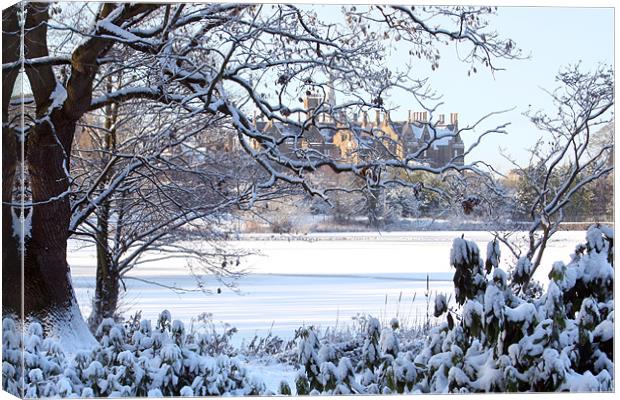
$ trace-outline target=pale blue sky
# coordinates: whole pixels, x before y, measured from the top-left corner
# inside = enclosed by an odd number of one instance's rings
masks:
[[[507,7],[499,9],[496,20],[498,32],[513,39],[526,54],[531,53],[529,60],[502,62],[506,70],[496,73],[494,80],[489,73],[481,72],[472,78],[468,78],[464,67],[455,62],[444,62],[436,74],[431,74],[431,83],[439,92],[444,93],[445,112],[459,112],[461,121],[472,122],[482,114],[495,110],[516,107],[515,111],[497,118],[498,122],[505,119],[512,123],[509,127],[509,135],[489,137],[472,157],[490,161],[503,171],[510,168],[510,164],[500,157],[498,149],[502,147],[519,161],[524,162],[528,159],[524,148],[533,144],[540,134],[521,114],[531,105],[534,109],[550,107],[549,96],[540,88],[551,89],[556,88],[555,75],[561,66],[581,61],[584,67],[594,67],[600,62],[612,64],[614,60],[614,23],[613,8]]]
[[[446,114],[458,111],[460,124],[473,123],[486,113],[516,107],[514,111],[495,117],[489,127],[505,122],[511,122],[508,135],[497,135],[487,138],[468,160],[480,159],[489,162],[501,171],[507,171],[512,166],[498,154],[500,147],[520,162],[525,163],[528,159],[525,149],[533,144],[541,134],[521,115],[531,105],[533,109],[550,108],[549,97],[541,88],[550,89],[557,87],[555,76],[561,66],[582,61],[582,65],[587,68],[595,66],[600,62],[612,64],[614,60],[614,17],[612,8],[538,7],[499,7],[497,16],[491,22],[501,36],[513,39],[525,54],[532,54],[528,60],[502,61],[498,64],[507,70],[497,72],[493,78],[489,71],[478,68],[478,74],[467,77],[467,66],[457,61],[455,47],[445,47],[438,71],[432,72],[429,67],[420,67],[421,76],[429,75],[431,86],[442,95],[444,104],[439,111]],[[393,115],[393,119],[406,119],[409,97],[401,101],[396,94],[390,98],[392,105],[404,104],[401,110]]]
[[[482,116],[491,112],[510,109],[514,110],[487,121],[483,128],[491,128],[510,121],[507,135],[498,134],[487,136],[479,147],[465,161],[484,160],[503,173],[514,167],[500,153],[500,148],[519,163],[524,164],[528,161],[527,148],[531,147],[542,134],[522,115],[531,106],[532,110],[544,109],[553,111],[549,97],[542,89],[552,90],[557,87],[555,76],[561,67],[581,61],[583,67],[590,69],[600,63],[614,64],[614,17],[613,8],[564,7],[499,7],[496,16],[490,17],[490,26],[505,38],[511,38],[529,59],[521,60],[499,60],[495,64],[506,69],[493,74],[479,66],[477,74],[467,75],[469,67],[458,60],[456,46],[442,47],[439,70],[432,71],[428,62],[421,61],[414,65],[417,79],[428,77],[431,88],[441,95],[443,104],[437,111],[445,114],[448,121],[450,112],[459,112],[459,126],[475,123]],[[416,105],[410,95],[393,91],[387,102],[388,107],[400,107],[391,114],[393,120],[406,120],[408,108],[416,111]],[[314,5],[319,18],[332,22],[339,21],[340,6],[330,5]],[[390,58],[390,64],[406,63],[400,54],[407,52],[399,47]],[[466,145],[475,142],[475,135],[464,136]]]

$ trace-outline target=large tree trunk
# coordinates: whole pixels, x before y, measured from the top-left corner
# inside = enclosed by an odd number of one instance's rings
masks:
[[[3,191],[2,195],[3,231],[3,314],[16,314],[21,318],[35,318],[41,321],[48,332],[59,337],[66,350],[92,344],[94,340],[88,331],[79,311],[72,287],[66,258],[69,218],[70,220],[68,162],[77,118],[68,116],[59,108],[49,110],[51,93],[57,86],[52,68],[48,67],[25,68],[36,106],[37,123],[26,131],[21,122],[22,109],[9,110],[10,100],[18,71],[14,69],[3,70],[3,158],[2,163]],[[48,3],[26,3],[24,50],[26,58],[44,57],[48,55],[46,39],[47,35]],[[18,5],[3,11],[3,63],[19,61],[21,34],[17,21]],[[18,168],[26,165],[32,196],[32,204],[29,231],[20,232],[19,223],[20,207],[10,204],[24,196],[14,196]],[[19,162],[22,142],[25,150],[24,164]],[[35,118],[30,107],[27,114]]]
[[[13,208],[10,204],[13,199],[14,178],[15,178],[17,154],[18,148],[13,130],[3,126],[2,151],[2,262],[2,295],[3,313],[13,314],[21,319],[22,299],[22,279],[20,243],[13,226],[14,221]],[[5,123],[5,117],[2,122]]]
[[[69,189],[69,160],[76,122],[87,109],[91,99],[92,79],[96,70],[92,68],[85,72],[72,72],[73,87],[67,87],[68,99],[59,107],[50,109],[53,103],[52,94],[59,86],[53,70],[49,64],[25,68],[36,107],[36,123],[28,132],[24,142],[26,152],[24,164],[28,171],[29,185],[32,194],[31,229],[21,251],[20,240],[15,239],[12,224],[14,210],[4,205],[11,201],[16,166],[15,153],[19,149],[12,134],[3,125],[3,144],[7,144],[3,152],[3,245],[3,312],[19,313],[23,308],[24,317],[35,318],[42,322],[46,331],[60,337],[64,347],[68,350],[72,347],[92,344],[94,340],[81,316],[72,287],[68,264],[66,259],[68,232],[70,218]],[[24,50],[26,59],[48,57],[47,37],[48,3],[34,3],[26,3]],[[3,11],[3,42],[12,46],[3,50],[3,63],[19,59],[20,32],[17,22],[18,5]],[[8,101],[6,94],[10,95],[13,85],[3,88],[3,122],[7,120]],[[10,69],[3,72],[3,86],[17,70]],[[82,57],[76,57],[76,62],[84,62]],[[23,297],[20,292],[23,284]]]
[[[17,76],[19,71],[15,69],[2,72],[2,163],[2,294],[3,313],[12,313],[21,318],[22,298],[22,281],[20,245],[19,240],[14,231],[13,222],[13,208],[10,204],[13,200],[13,195],[19,147],[17,142],[16,131],[8,126],[14,118],[18,119],[20,115],[9,115],[9,106]],[[17,61],[19,57],[19,28],[17,20],[17,7],[12,7],[3,10],[2,39],[3,48],[2,57],[3,64]]]
[[[76,123],[65,117],[60,109],[55,109],[50,116],[51,123],[38,123],[28,136],[28,143],[26,156],[33,202],[30,238],[26,241],[24,259],[24,311],[25,315],[39,319],[49,333],[60,338],[61,342],[66,349],[73,347],[81,347],[92,344],[94,340],[89,333],[78,307],[72,285],[69,267],[67,261],[67,251],[68,229],[71,216],[69,198],[69,160],[71,145]]]
[[[381,228],[383,223],[382,219],[384,212],[384,206],[381,198],[382,194],[382,190],[380,187],[372,186],[369,191],[367,195],[368,206],[368,223],[370,227],[377,228]]]
[[[26,313],[42,317],[58,309],[64,309],[70,306],[73,300],[68,265],[66,259],[68,232],[70,218],[68,162],[75,123],[57,123],[63,119],[58,109],[53,114],[54,127],[45,122],[38,124],[28,137],[27,162],[33,201],[31,234],[26,243],[24,265],[26,280],[25,285],[26,295],[24,309]]]
[[[17,149],[15,137],[13,130],[9,128],[3,127],[2,176],[2,286],[2,295],[3,313],[12,314],[18,316],[21,320],[22,298],[22,277],[20,243],[19,239],[14,229],[14,212],[13,208],[10,204],[13,199],[14,178],[16,170]],[[3,117],[3,124],[5,120]]]

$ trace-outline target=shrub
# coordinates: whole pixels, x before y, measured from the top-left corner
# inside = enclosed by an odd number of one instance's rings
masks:
[[[520,259],[509,281],[504,271],[500,268],[494,245],[489,245],[487,267],[493,269],[491,280],[479,271],[482,264],[476,247],[463,239],[456,239],[452,259],[457,271],[455,279],[458,300],[462,305],[460,323],[451,326],[446,322],[433,329],[424,349],[414,360],[420,366],[417,384],[423,391],[438,392],[540,391],[608,391],[613,390],[613,286],[613,230],[599,226],[593,226],[587,231],[586,244],[578,246],[569,264],[555,263],[549,275],[550,281],[547,290],[539,297],[519,296],[510,288],[521,285],[529,267],[528,260]]]
[[[588,230],[585,244],[577,247],[569,264],[554,263],[549,276],[550,280],[546,290],[519,293],[530,266],[528,259],[520,259],[510,276],[500,268],[499,245],[492,241],[487,248],[487,260],[482,260],[477,245],[462,238],[454,240],[450,263],[455,267],[454,283],[458,310],[450,310],[445,296],[436,296],[434,314],[437,318],[446,313],[446,320],[430,330],[426,343],[418,352],[400,350],[395,333],[398,323],[382,328],[378,320],[371,317],[364,319],[364,336],[355,377],[345,365],[334,370],[338,353],[334,354],[314,336],[309,343],[304,335],[299,345],[306,349],[305,354],[330,354],[329,361],[309,361],[311,357],[300,358],[301,366],[297,381],[298,393],[346,394],[351,393],[380,394],[425,392],[430,393],[445,393],[551,391],[613,391],[613,338],[614,334],[613,269],[613,230],[597,225]],[[313,375],[321,376],[312,384]]]
[[[17,396],[23,389],[27,397],[45,397],[155,396],[259,395],[268,394],[264,384],[250,376],[238,358],[206,351],[210,347],[205,345],[206,337],[204,332],[187,332],[182,322],[172,320],[169,311],[160,313],[155,329],[151,329],[150,321],[146,320],[123,326],[110,319],[102,321],[95,333],[100,345],[91,351],[79,351],[70,359],[66,359],[57,342],[51,338],[45,338],[39,323],[33,321],[29,324],[24,347],[25,370],[20,373],[20,335],[15,320],[7,316],[3,321],[3,389]]]

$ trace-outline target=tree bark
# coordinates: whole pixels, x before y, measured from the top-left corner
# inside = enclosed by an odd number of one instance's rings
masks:
[[[97,262],[96,285],[92,311],[88,321],[91,332],[95,332],[98,326],[104,318],[114,318],[118,307],[119,287],[119,283],[118,266],[114,264],[110,257],[110,252],[108,247],[110,202],[107,199],[101,206],[97,218]]]
[[[96,234],[97,264],[95,296],[93,302],[93,307],[89,320],[89,325],[91,332],[95,332],[101,321],[105,318],[114,318],[118,307],[119,283],[118,265],[112,259],[109,244],[109,227],[111,204],[112,200],[108,198],[102,202],[97,213],[97,230]],[[116,147],[116,123],[118,115],[118,107],[112,104],[105,106],[104,141],[104,149],[112,153]],[[109,76],[106,83],[106,89],[109,94],[114,90],[112,76]],[[108,184],[112,172],[110,168],[100,182],[104,186]],[[110,160],[110,156],[104,154],[101,165],[107,165]],[[119,82],[121,81],[119,74]]]
[[[14,211],[7,203],[11,203],[17,165],[18,144],[16,136],[7,125],[3,125],[3,179],[3,265],[4,312],[16,312],[23,307],[24,315],[36,317],[44,322],[54,319],[72,320],[72,307],[76,304],[66,259],[66,252],[70,214],[68,190],[69,186],[68,168],[71,145],[75,128],[75,121],[67,117],[60,108],[49,110],[51,102],[50,95],[57,85],[51,66],[41,66],[26,69],[36,106],[37,117],[48,114],[29,129],[24,139],[25,153],[33,204],[29,237],[23,238],[23,250],[11,227]],[[24,51],[27,58],[47,56],[47,24],[49,3],[27,3],[26,8]],[[19,59],[20,34],[17,23],[17,7],[13,6],[2,14],[8,29],[3,29],[3,41],[11,46],[3,51],[3,62]],[[14,82],[12,75],[17,73],[12,70],[3,73],[3,84]],[[9,94],[5,101],[9,100],[13,85],[3,87],[3,94]],[[8,117],[8,103],[3,103],[3,123]],[[23,257],[23,282],[21,274],[21,257]],[[19,289],[23,286],[23,300]]]
[[[69,269],[66,259],[68,232],[70,217],[69,188],[70,184],[68,175],[71,144],[75,129],[75,122],[65,117],[60,109],[55,109],[50,116],[50,121],[37,124],[28,136],[27,161],[33,203],[30,239],[26,240],[24,261],[25,283],[24,288],[25,292],[24,307],[25,314],[36,316],[43,320],[54,318],[65,318],[65,313],[76,303],[71,284]]]
[[[13,200],[13,196],[19,148],[16,136],[16,132],[10,125],[13,118],[19,118],[19,115],[9,115],[9,106],[18,73],[17,69],[2,72],[2,93],[3,97],[2,106],[2,290],[3,314],[8,313],[16,314],[21,320],[22,296],[21,290],[22,286],[21,257],[19,239],[15,234],[13,227],[13,208],[10,204]],[[3,10],[2,59],[3,64],[17,61],[20,54],[19,50],[20,40],[16,6]]]

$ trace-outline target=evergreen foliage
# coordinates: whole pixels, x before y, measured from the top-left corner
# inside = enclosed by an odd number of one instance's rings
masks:
[[[485,262],[476,244],[461,238],[454,241],[450,262],[456,269],[454,281],[458,310],[449,310],[445,296],[436,296],[434,316],[446,315],[446,321],[432,328],[424,346],[419,352],[399,351],[394,331],[398,324],[382,328],[378,320],[368,318],[356,379],[360,384],[348,384],[353,393],[378,394],[403,393],[462,393],[487,392],[613,391],[613,357],[614,315],[613,294],[613,230],[596,224],[588,230],[585,245],[578,245],[569,264],[555,263],[549,275],[549,286],[537,296],[518,294],[522,276],[529,264],[521,258],[510,275],[501,269],[499,247],[496,241],[489,243]],[[331,384],[313,387],[315,393],[336,394]],[[312,347],[320,354],[325,351],[316,340]],[[351,373],[332,376],[338,383]],[[306,369],[308,377],[312,372]]]
[[[79,351],[70,360],[64,355],[56,340],[45,337],[41,325],[35,321],[29,324],[23,348],[25,361],[25,370],[21,373],[21,340],[20,329],[12,318],[6,317],[3,321],[3,390],[20,397],[22,390],[26,397],[109,397],[243,395],[268,394],[264,384],[251,377],[238,358],[214,352],[206,334],[199,332],[186,332],[183,322],[172,320],[168,310],[160,314],[155,330],[151,328],[150,321],[146,320],[123,326],[110,319],[103,320],[97,329],[96,336],[100,345],[91,351]]]
[[[477,269],[479,256],[475,247],[459,238],[455,242],[453,265],[462,271],[460,280],[454,280],[460,287],[462,305],[460,323],[450,327],[444,322],[432,330],[424,350],[415,358],[416,366],[420,366],[417,386],[422,392],[557,391],[613,391],[613,355],[612,351],[614,314],[613,305],[613,230],[597,225],[588,229],[586,244],[578,246],[569,264],[555,263],[549,276],[550,282],[545,292],[539,297],[517,296],[511,287],[519,287],[521,274],[528,266],[524,260],[519,260],[510,280],[499,265],[493,251],[489,251],[487,265],[493,266],[492,279],[481,281]]]

